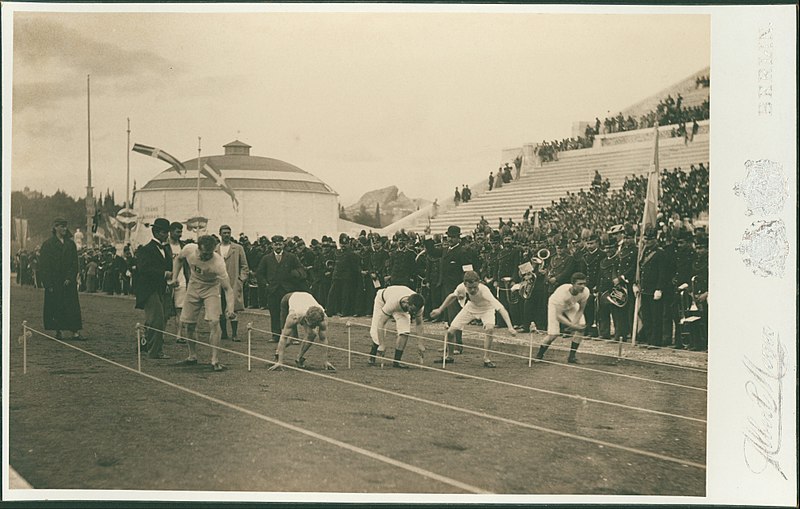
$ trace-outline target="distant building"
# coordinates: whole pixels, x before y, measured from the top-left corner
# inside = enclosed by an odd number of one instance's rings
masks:
[[[253,239],[260,235],[298,235],[308,240],[326,235],[334,235],[340,230],[338,215],[338,195],[332,188],[315,176],[289,163],[272,158],[250,155],[250,146],[237,140],[224,145],[225,154],[200,157],[200,166],[207,164],[220,172],[226,183],[234,192],[239,203],[238,210],[234,210],[231,197],[210,178],[201,175],[199,189],[199,211],[209,220],[205,231],[216,234],[221,224],[231,225],[235,238],[241,231]],[[198,214],[198,159],[182,162],[188,173],[182,175],[173,167],[161,172],[135,192],[133,203],[138,219],[133,238],[134,245],[149,241],[150,231],[142,225],[160,217],[185,223]]]

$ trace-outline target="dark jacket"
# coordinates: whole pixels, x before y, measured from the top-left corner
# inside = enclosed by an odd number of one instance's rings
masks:
[[[165,255],[162,255],[157,246],[158,241],[152,238],[151,242],[139,248],[136,252],[136,261],[137,269],[135,289],[136,301],[135,307],[138,309],[144,309],[145,304],[152,293],[157,292],[163,295],[166,290],[166,285],[167,281],[165,273],[172,270],[172,252],[168,242],[164,246]]]
[[[274,251],[262,257],[256,271],[259,278],[259,280],[267,282],[267,291],[271,293],[276,291],[284,293],[296,291],[307,291],[307,286],[305,282],[306,276],[304,267],[297,256],[295,254],[284,251],[282,254],[280,263],[278,262]]]

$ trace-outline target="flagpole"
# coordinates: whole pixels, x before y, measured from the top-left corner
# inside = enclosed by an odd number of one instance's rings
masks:
[[[85,203],[87,232],[86,231],[87,247],[93,247],[93,237],[92,226],[95,213],[95,206],[93,196],[91,165],[91,145],[90,102],[90,75],[87,75],[87,153],[88,157],[87,170],[87,182]]]
[[[127,118],[127,165],[126,188],[126,197],[125,208],[128,209],[132,208],[130,201],[130,151],[131,153],[130,136],[131,131],[130,128],[130,120],[131,119]],[[125,224],[125,243],[126,245],[130,243],[130,224]]]
[[[198,137],[198,147],[197,170],[197,217],[201,217],[200,208],[200,189],[201,167],[201,137]]]

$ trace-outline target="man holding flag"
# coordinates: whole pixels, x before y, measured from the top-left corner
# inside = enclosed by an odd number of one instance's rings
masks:
[[[636,271],[636,281],[633,287],[636,298],[632,334],[632,342],[635,346],[639,329],[643,329],[642,340],[657,346],[661,343],[661,317],[663,312],[660,300],[664,286],[664,267],[663,252],[657,245],[656,236],[658,208],[660,189],[659,145],[658,118],[654,130],[654,152],[652,161],[648,171],[648,180],[641,226]]]

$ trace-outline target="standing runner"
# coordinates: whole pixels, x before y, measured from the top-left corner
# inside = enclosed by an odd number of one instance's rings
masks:
[[[221,339],[221,331],[219,320],[221,312],[220,284],[226,295],[226,315],[230,320],[236,316],[233,310],[234,300],[233,289],[230,284],[224,260],[215,250],[218,241],[209,235],[204,235],[198,238],[197,244],[187,244],[173,261],[172,279],[170,283],[174,288],[178,283],[177,276],[185,259],[191,271],[183,308],[180,317],[181,327],[186,329],[186,336],[196,340],[196,326],[201,307],[205,307],[205,318],[210,324],[211,363],[214,371],[221,371],[227,368],[218,361],[218,350]],[[194,341],[188,341],[189,357],[181,363],[187,365],[197,364],[196,345]]]

